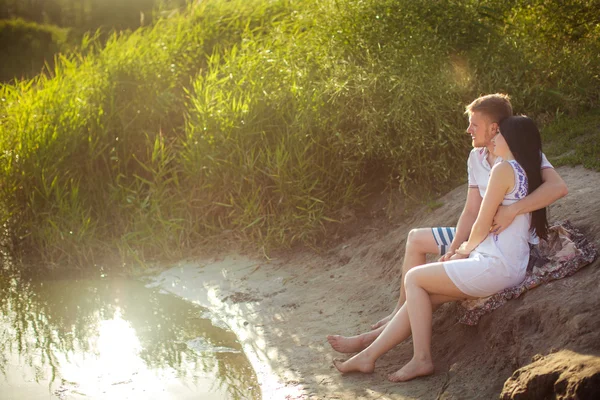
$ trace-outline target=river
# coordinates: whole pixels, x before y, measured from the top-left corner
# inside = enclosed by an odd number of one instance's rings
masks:
[[[18,274],[0,275],[0,397],[7,400],[38,399],[219,399],[260,399],[261,394],[256,375],[235,334],[224,325],[215,324],[210,311],[166,292],[158,287],[152,288],[139,281],[119,278],[28,280],[20,278]]]

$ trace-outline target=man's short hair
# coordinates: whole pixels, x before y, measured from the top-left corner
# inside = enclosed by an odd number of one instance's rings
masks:
[[[469,115],[476,111],[484,114],[494,122],[498,123],[502,120],[513,115],[513,111],[509,96],[505,94],[497,93],[495,94],[491,94],[479,97],[467,106],[465,113]]]

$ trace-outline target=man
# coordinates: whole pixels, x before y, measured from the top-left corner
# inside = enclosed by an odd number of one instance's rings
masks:
[[[502,94],[491,94],[477,98],[465,108],[469,118],[467,133],[471,136],[474,149],[470,152],[468,160],[468,191],[465,205],[456,227],[417,228],[409,231],[402,268],[402,278],[412,268],[425,264],[427,254],[440,254],[440,262],[449,260],[461,244],[466,241],[475,222],[487,188],[491,167],[502,160],[492,153],[493,147],[492,139],[498,133],[499,121],[513,114],[509,96]],[[494,218],[492,232],[499,233],[509,225],[517,215],[530,212],[547,206],[566,195],[568,191],[565,183],[543,154],[542,161],[542,185],[523,199],[509,206],[501,206]],[[328,340],[335,350],[346,353],[359,351],[367,347],[381,332],[387,323],[407,300],[403,283],[400,290],[400,297],[394,311],[371,327],[372,331],[368,333],[351,337],[335,335],[328,336]],[[531,242],[536,243],[538,238],[532,237]]]
[[[493,145],[491,141],[498,131],[498,125],[501,120],[512,115],[512,107],[508,95],[492,94],[480,97],[466,107],[466,113],[470,117],[467,132],[471,136],[474,149],[470,153],[468,160],[468,190],[466,203],[456,228],[420,228],[411,230],[408,236],[402,270],[403,278],[411,268],[425,263],[426,254],[440,253],[441,257],[439,261],[449,260],[456,250],[468,237],[479,211],[487,186],[491,167],[501,160],[492,153]],[[498,233],[505,229],[517,215],[530,212],[548,206],[568,193],[566,185],[543,154],[542,165],[542,176],[543,184],[536,190],[518,202],[510,206],[501,206],[494,219],[493,232]],[[385,324],[400,309],[406,298],[403,284],[401,285],[400,298],[393,313],[371,327],[375,329]],[[532,238],[532,243],[536,243],[536,238]]]

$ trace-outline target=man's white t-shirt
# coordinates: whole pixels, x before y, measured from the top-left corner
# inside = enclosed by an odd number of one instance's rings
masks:
[[[469,188],[478,188],[482,198],[484,197],[488,186],[489,178],[492,166],[491,167],[487,159],[488,153],[488,149],[485,147],[481,148],[476,148],[472,149],[469,155],[467,163],[468,169],[468,182]],[[541,169],[554,168],[547,159],[544,153],[542,153]],[[535,234],[532,234],[530,241],[533,244],[537,244],[539,240]],[[501,157],[497,157],[495,163],[496,164],[503,161]]]

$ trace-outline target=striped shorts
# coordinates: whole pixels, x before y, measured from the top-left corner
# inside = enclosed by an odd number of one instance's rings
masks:
[[[455,235],[456,229],[455,227],[433,227],[432,230],[433,235],[436,242],[440,251],[440,255],[444,255],[451,244],[453,240]]]

